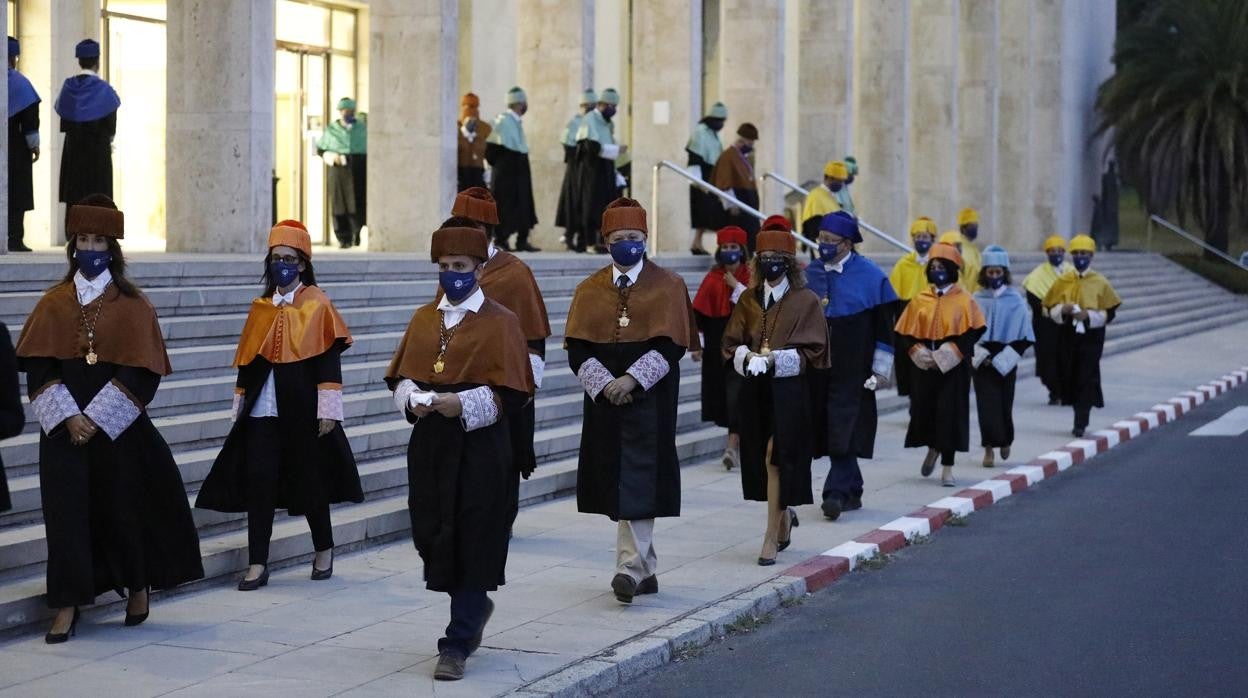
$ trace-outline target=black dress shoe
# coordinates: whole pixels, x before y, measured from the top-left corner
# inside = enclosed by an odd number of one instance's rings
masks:
[[[637,585],[635,595],[658,594],[658,589],[657,576],[653,575],[644,579]]]
[[[539,252],[542,250],[530,244],[527,241],[522,243],[517,243],[514,251],[527,252]]]
[[[464,676],[465,660],[467,659],[456,652],[440,652],[434,673],[435,680],[444,681],[454,681],[461,680]]]
[[[862,509],[862,501],[861,496],[854,496],[842,507],[842,511],[852,511]]]
[[[637,583],[631,576],[621,573],[614,576],[611,583],[611,587],[618,601],[628,604],[632,604],[633,598],[637,592]]]
[[[244,578],[239,582],[237,587],[239,591],[251,591],[256,590],[267,585],[269,580],[269,571],[267,565],[258,578],[251,580]]]
[[[1085,432],[1085,428],[1081,427],[1075,427],[1072,431],[1073,436],[1080,438],[1084,437]]]
[[[32,249],[19,242],[15,244],[11,242],[8,247],[8,252],[31,252]]]
[[[69,638],[75,634],[76,630],[76,626],[80,617],[80,612],[78,607],[74,607],[73,617],[70,625],[67,631],[62,633],[53,633],[50,631],[45,634],[45,644],[58,644],[66,642]]]
[[[475,652],[479,648],[483,641],[484,631],[495,609],[495,603],[487,597],[486,601],[487,605],[480,628],[471,641],[469,645],[468,654],[470,655]]]
[[[310,579],[316,581],[327,580],[331,578],[333,573],[333,553],[331,552],[330,566],[325,570],[319,569],[315,566],[315,558],[314,556]]]
[[[920,472],[923,477],[927,477],[931,475],[934,469],[938,455],[938,452],[934,449],[929,448],[929,450],[921,466]]]
[[[836,521],[839,517],[844,509],[841,498],[837,495],[833,495],[823,501],[821,507],[824,517],[831,521]]]
[[[703,248],[691,248],[690,253],[695,256],[709,256],[710,252]]]
[[[141,625],[149,616],[150,612],[150,590],[145,590],[147,593],[147,608],[140,614],[132,614],[127,610],[124,622],[124,626],[131,627]]]
[[[508,240],[495,240],[495,247],[500,250],[509,252],[513,250],[512,249],[507,241]]]

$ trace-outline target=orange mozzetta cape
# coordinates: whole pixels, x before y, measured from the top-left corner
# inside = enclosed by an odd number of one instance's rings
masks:
[[[123,294],[113,284],[105,291],[96,324],[94,349],[101,362],[149,370],[162,377],[172,372],[155,309],[144,296],[130,297]],[[16,347],[16,356],[27,358],[41,357],[68,360],[85,357],[88,352],[88,342],[75,287],[71,281],[54,286],[40,300],[26,322]],[[89,307],[89,318],[94,319],[95,307]]]
[[[443,360],[446,367],[441,374],[433,371],[439,349],[441,316],[434,302],[416,310],[389,366],[385,378],[391,383],[406,378],[425,385],[450,385],[466,383],[508,388],[528,394],[535,392],[525,339],[516,316],[499,303],[487,297],[478,313],[468,312],[456,327]]]
[[[1081,278],[1073,268],[1060,276],[1053,284],[1043,300],[1044,307],[1048,308],[1067,303],[1077,304],[1086,310],[1108,310],[1121,305],[1121,300],[1106,278],[1097,272],[1089,270]]]
[[[526,264],[513,254],[500,250],[483,267],[480,285],[486,297],[499,303],[516,315],[526,341],[543,340],[552,336],[547,312],[541,292],[531,271]],[[438,287],[435,298],[440,301],[444,292]]]
[[[767,313],[768,342],[771,349],[793,348],[799,350],[807,368],[824,369],[830,367],[827,326],[820,299],[812,290],[803,288],[789,291],[774,308]],[[765,313],[759,303],[757,291],[752,290],[741,297],[724,332],[722,343],[723,361],[732,360],[738,346],[744,345],[756,353],[760,348]]]
[[[565,337],[599,344],[641,342],[660,337],[667,337],[680,346],[693,351],[701,349],[687,287],[682,278],[646,259],[636,284],[628,293],[628,327],[619,327],[620,291],[613,281],[612,267],[608,266],[591,275],[577,286],[569,311],[565,331]]]
[[[237,367],[249,364],[259,356],[274,364],[294,363],[320,355],[339,342],[349,345],[353,342],[346,324],[323,291],[315,286],[303,286],[296,294],[293,304],[276,307],[270,298],[254,299],[241,335],[233,366]]]
[[[955,283],[942,298],[930,285],[911,301],[906,307],[894,328],[898,334],[921,340],[939,340],[964,334],[970,330],[985,327],[986,323],[982,311],[969,293]]]

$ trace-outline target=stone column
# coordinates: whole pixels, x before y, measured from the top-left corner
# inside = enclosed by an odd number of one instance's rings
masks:
[[[1001,5],[998,23],[998,80],[995,178],[997,192],[996,227],[1000,233],[995,240],[1011,245],[1020,238],[1019,231],[1031,228],[1032,202],[1032,171],[1030,160],[1033,127],[1031,107],[1034,76],[1031,51],[1032,40],[1030,3],[1005,2]]]
[[[720,136],[726,148],[735,140],[737,127],[744,122],[751,122],[759,129],[760,139],[755,147],[756,177],[767,171],[783,172],[786,164],[783,159],[785,138],[783,113],[784,95],[784,24],[785,3],[779,0],[720,0],[719,33],[719,97],[727,106],[730,118]],[[708,94],[707,102],[716,101]]]
[[[370,66],[371,100],[368,193],[370,216],[370,249],[377,251],[428,251],[430,234],[448,214],[456,192],[456,121],[458,113],[458,69],[457,65],[458,7],[457,0],[374,0],[370,5],[371,21]]]
[[[796,132],[789,137],[797,142],[796,161],[789,163],[787,175],[795,178],[798,183],[810,180],[821,181],[823,169],[828,160],[838,160],[850,153],[853,128],[851,94],[855,45],[853,33],[853,4],[846,2],[808,2],[797,5],[798,43],[797,107]]]
[[[633,79],[632,194],[647,209],[653,209],[652,168],[659,160],[668,159],[683,167],[685,163],[684,149],[692,129],[699,119],[701,56],[701,3],[696,0],[634,0],[632,28]],[[682,179],[669,173],[662,176],[658,212],[651,210],[649,221],[653,237],[657,233],[659,250],[667,252],[688,251],[690,228],[688,188]]]
[[[1057,231],[1064,212],[1070,210],[1070,202],[1060,200],[1061,183],[1068,173],[1073,174],[1078,171],[1065,166],[1078,159],[1065,142],[1063,136],[1063,98],[1070,95],[1063,95],[1062,72],[1062,47],[1067,38],[1063,37],[1062,15],[1064,0],[1035,0],[1032,4],[1030,27],[1032,62],[1030,111],[1032,119],[1028,158],[1032,174],[1028,199],[1032,205],[1032,218],[1016,231],[1017,240],[1042,240],[1042,231]],[[1084,221],[1079,229],[1083,233],[1090,221]],[[1085,144],[1076,144],[1075,148],[1081,152]]]
[[[914,216],[925,215],[934,219],[941,231],[955,228],[957,208],[954,196],[959,170],[956,155],[955,111],[956,35],[955,0],[913,0],[910,4],[909,37],[909,90],[910,108],[909,131],[909,208]]]
[[[908,4],[899,0],[856,0],[854,11],[854,37],[855,55],[852,116],[854,128],[852,149],[860,164],[862,174],[855,184],[855,204],[866,220],[895,236],[904,236],[911,218],[922,213],[907,210],[909,177],[908,144],[908,125],[910,121],[910,103],[908,96],[907,48],[909,41],[909,19]],[[868,249],[885,249],[880,245],[868,239]]]
[[[561,135],[567,122],[579,108],[579,94],[591,84],[593,47],[592,21],[594,8],[592,0],[519,0],[517,14],[516,83],[526,91],[529,109],[524,118],[524,130],[528,145],[538,223],[532,238],[538,247],[549,250],[558,249],[563,230],[553,226],[565,167]],[[625,111],[630,96],[623,85],[615,85],[622,97],[620,112]],[[616,138],[620,139],[622,127],[617,123]],[[594,85],[600,91],[609,85]],[[503,94],[495,98],[502,102]]]
[[[998,53],[997,22],[1001,0],[958,0],[957,35],[957,80],[955,141],[957,172],[955,187],[955,205],[959,208],[966,206],[978,208],[981,218],[979,243],[983,245],[1001,242],[1001,231],[998,223],[995,179],[998,75]]]
[[[275,14],[270,0],[171,0],[168,6],[166,218],[168,251],[262,253],[272,220],[273,124]]]

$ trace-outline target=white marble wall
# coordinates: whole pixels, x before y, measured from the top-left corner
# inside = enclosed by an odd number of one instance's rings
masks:
[[[719,58],[718,75],[719,97],[728,107],[729,119],[720,136],[726,148],[735,140],[737,127],[744,122],[754,123],[761,136],[755,146],[755,162],[757,175],[770,170],[786,172],[784,158],[786,133],[784,127],[784,18],[787,4],[779,0],[719,0]]]
[[[855,0],[854,15],[855,61],[853,79],[852,104],[854,129],[852,150],[864,172],[853,188],[856,208],[863,217],[884,230],[896,234],[907,229],[912,213],[909,209],[909,170],[915,164],[910,161],[908,145],[911,103],[909,99],[907,53],[909,41],[909,4],[903,0]]]
[[[955,198],[956,184],[962,164],[956,156],[956,77],[957,35],[956,0],[912,0],[909,7],[907,63],[908,67],[909,131],[908,154],[908,204],[913,216],[931,216],[941,231],[954,228],[959,205]]]

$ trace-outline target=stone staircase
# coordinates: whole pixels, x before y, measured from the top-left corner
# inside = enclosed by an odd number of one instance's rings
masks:
[[[396,414],[381,376],[414,308],[433,297],[437,276],[424,256],[409,255],[324,254],[317,255],[317,276],[352,329],[356,344],[343,356],[346,430],[359,464],[367,502],[333,509],[336,543],[348,548],[402,537],[407,529],[405,449],[410,426]],[[139,255],[130,258],[131,274],[158,308],[175,373],[162,383],[149,411],[173,450],[192,501],[227,432],[234,373],[229,367],[248,304],[256,292],[261,266],[252,256]],[[1107,355],[1248,319],[1248,301],[1228,293],[1159,256],[1125,253],[1099,256],[1096,266],[1109,276],[1124,299],[1123,309],[1110,330]],[[537,474],[522,484],[521,497],[525,504],[570,493],[574,488],[582,398],[560,340],[574,285],[607,261],[602,257],[543,254],[527,257],[542,288],[556,336],[548,342],[546,379],[537,399]],[[41,518],[37,469],[38,425],[29,419],[24,433],[1,444],[15,507],[0,516],[0,632],[41,620],[48,614],[41,598],[46,550]],[[26,316],[44,290],[64,272],[63,256],[49,255],[0,258],[0,316],[16,339]],[[194,510],[208,578],[231,575],[246,566],[245,516]],[[700,421],[698,368],[688,357],[682,363],[677,451],[686,464],[716,454],[722,447],[723,431]],[[276,565],[306,561],[311,548],[303,519],[278,517],[270,556]],[[680,254],[660,259],[661,264],[682,274],[694,291],[709,261]],[[880,394],[883,411],[905,407],[892,390]],[[1040,254],[1019,256],[1017,268],[1025,271],[1042,259]],[[887,269],[897,259],[894,253],[873,256]],[[1033,363],[1028,358],[1021,369],[1030,376]]]

